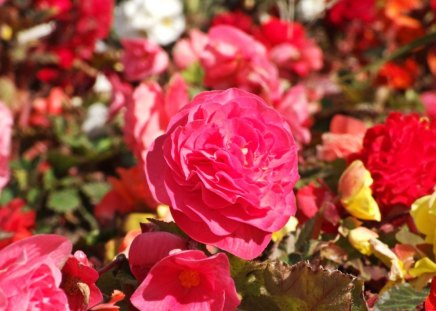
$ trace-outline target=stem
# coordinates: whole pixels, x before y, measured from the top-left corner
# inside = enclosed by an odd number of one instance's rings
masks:
[[[98,270],[98,272],[100,276],[105,273],[113,269],[114,268],[119,268],[127,259],[125,255],[123,254],[119,254],[112,262]]]

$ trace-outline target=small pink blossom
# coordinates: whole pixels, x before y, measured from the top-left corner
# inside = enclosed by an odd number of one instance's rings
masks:
[[[4,188],[9,181],[10,175],[9,162],[9,158],[10,154],[12,133],[13,119],[12,113],[10,111],[3,102],[0,101],[0,128],[1,132],[0,139],[0,191]]]
[[[9,311],[24,310],[32,311],[43,310],[69,311],[67,297],[64,292],[59,287],[62,280],[60,269],[64,264],[71,251],[72,247],[71,243],[64,237],[56,235],[36,235],[31,237],[18,241],[0,250],[0,302],[1,310]]]
[[[158,45],[145,39],[126,39],[122,40],[123,50],[122,62],[124,67],[124,73],[127,80],[132,81],[138,81],[153,75],[159,74],[166,70],[169,60],[167,53]]]
[[[196,250],[190,250],[177,253],[164,258],[153,267],[145,279],[131,297],[131,301],[134,306],[140,310],[172,310],[176,311],[189,310],[234,311],[240,303],[235,287],[234,282],[230,275],[230,266],[227,257],[222,252],[211,257],[207,257],[203,252]]]
[[[130,246],[129,253],[129,263],[132,274],[141,282],[142,282],[152,267],[159,261],[170,254],[170,252],[177,249],[179,250],[183,250],[187,248],[187,241],[176,235],[165,232],[147,232],[139,235],[134,239]]]
[[[425,110],[426,115],[430,118],[436,120],[436,92],[432,91],[427,91],[429,92],[422,93],[421,96],[421,101],[423,102]]]
[[[99,277],[98,272],[93,268],[86,255],[86,254],[81,251],[75,251],[74,256],[71,254],[62,269],[62,282],[60,286],[63,289],[67,296],[69,306],[72,311],[85,311],[101,302],[103,298],[102,294],[99,289],[95,284]]]
[[[141,84],[134,90],[132,100],[127,103],[125,118],[124,136],[126,142],[139,158],[141,158],[141,154],[149,147],[156,137],[164,133],[171,117],[182,107],[189,102],[187,86],[183,79],[180,75],[176,74],[170,80],[165,93],[157,83],[151,82]]]
[[[271,239],[271,234],[283,227],[295,212],[293,188],[298,179],[297,158],[297,147],[287,123],[278,112],[267,105],[263,99],[240,89],[230,89],[225,91],[204,92],[197,96],[192,103],[181,109],[171,120],[165,134],[157,138],[146,155],[145,164],[150,190],[157,200],[170,206],[172,215],[178,226],[194,240],[218,247],[245,259],[252,259],[260,255]]]
[[[333,161],[336,159],[343,159],[354,153],[359,152],[362,148],[363,140],[366,130],[366,125],[360,120],[342,115],[335,115],[332,120],[330,126],[330,132],[322,134],[322,145],[317,148],[318,157],[322,160],[327,161]]]
[[[205,47],[207,43],[208,39],[207,35],[196,29],[192,29],[189,34],[189,37],[179,40],[176,44],[173,50],[173,55],[176,66],[180,69],[185,69],[191,65],[199,60],[201,54]]]

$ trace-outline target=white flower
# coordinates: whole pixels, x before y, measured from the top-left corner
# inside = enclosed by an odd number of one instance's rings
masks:
[[[307,21],[311,21],[321,17],[324,12],[326,8],[326,1],[324,0],[301,0],[298,4],[297,10],[303,20]]]
[[[102,103],[93,103],[88,109],[86,117],[84,122],[82,125],[82,131],[91,137],[97,136],[103,132],[104,132],[104,127],[107,121],[108,117],[108,108]]]
[[[162,45],[166,45],[177,40],[185,29],[185,18],[183,14],[183,6],[181,0],[127,0],[119,5],[115,11],[115,30],[120,37],[125,38],[131,38],[147,36],[149,40]]]

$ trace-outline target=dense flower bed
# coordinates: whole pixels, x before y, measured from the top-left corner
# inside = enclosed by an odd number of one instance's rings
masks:
[[[202,0],[0,0],[0,247],[0,310],[201,310],[222,311],[245,310],[436,310],[436,0],[298,0],[294,1]]]

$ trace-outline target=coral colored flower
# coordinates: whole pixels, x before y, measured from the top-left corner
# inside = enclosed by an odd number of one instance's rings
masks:
[[[152,268],[147,276],[131,297],[131,301],[134,306],[140,310],[172,310],[176,311],[189,310],[232,311],[240,304],[235,287],[234,282],[230,275],[230,267],[229,262],[225,254],[220,253],[208,258],[202,251],[192,250],[190,251],[183,251],[166,257],[160,261]]]
[[[125,294],[122,292],[118,290],[114,290],[111,296],[111,299],[106,303],[102,303],[95,306],[90,309],[92,311],[117,311],[121,308],[120,307],[115,305],[116,303],[121,301],[125,298]]]
[[[183,79],[179,74],[175,74],[170,80],[165,93],[157,83],[153,82],[139,85],[134,91],[132,100],[127,103],[125,117],[124,137],[127,144],[140,160],[141,154],[150,146],[154,139],[163,134],[172,116],[181,108],[189,102],[188,91],[187,85]]]
[[[32,112],[28,123],[32,126],[37,126],[46,128],[50,126],[51,123],[49,117],[58,116],[62,114],[62,105],[66,98],[66,94],[64,92],[61,88],[56,87],[52,88],[47,98],[36,98],[33,103],[32,108]]]
[[[108,179],[112,186],[112,190],[107,193],[96,207],[94,212],[97,219],[103,223],[107,223],[114,219],[114,213],[125,214],[132,212],[156,208],[156,203],[153,199],[148,189],[144,172],[142,166],[138,165],[128,169],[120,168],[116,169],[120,178],[110,177]]]
[[[322,145],[317,147],[318,158],[325,161],[333,161],[339,158],[340,159],[347,158],[348,156],[361,150],[363,142],[363,138],[366,130],[365,124],[359,120],[354,118],[341,115],[335,115],[332,120],[330,126],[330,132],[322,134]]]
[[[306,94],[307,90],[303,85],[298,85],[291,88],[284,94],[283,98],[274,105],[277,110],[284,116],[291,128],[294,138],[300,145],[304,145],[310,143],[311,136],[309,128],[310,122],[310,113],[309,108],[310,104]]]
[[[335,24],[341,24],[348,21],[358,20],[363,22],[368,23],[372,22],[375,18],[377,9],[375,0],[362,0],[358,1],[352,0],[339,0],[329,11],[328,17],[331,22]]]
[[[408,88],[412,86],[418,76],[418,65],[413,59],[408,59],[402,64],[398,64],[391,62],[386,63],[379,71],[379,79],[382,83],[386,83],[390,87],[397,90],[403,90]]]
[[[59,288],[62,278],[60,267],[62,267],[71,251],[72,247],[71,243],[64,237],[56,235],[36,235],[16,242],[0,250],[0,304],[1,310],[9,311],[24,310],[32,311],[45,310],[69,311],[68,302],[64,291]]]
[[[426,236],[425,241],[426,243],[433,244],[433,251],[436,256],[436,190],[432,195],[427,195],[416,200],[412,205],[410,213],[413,219],[417,229]]]
[[[208,36],[196,28],[190,31],[188,38],[180,39],[175,45],[173,51],[173,55],[174,61],[176,65],[179,69],[185,69],[199,60],[200,56],[206,45],[208,41]]]
[[[132,81],[138,81],[153,75],[160,74],[167,69],[169,60],[167,53],[158,45],[145,39],[125,39],[121,42],[124,50],[122,58],[122,62],[124,67],[124,74],[127,80]]]
[[[423,118],[416,114],[406,115],[399,113],[391,113],[385,122],[368,129],[364,138],[363,148],[358,156],[369,171],[374,182],[372,186],[373,196],[380,206],[383,215],[396,210],[392,208],[399,205],[409,209],[413,202],[424,195],[431,194],[436,183],[436,158],[435,154],[436,144],[436,122]]]
[[[420,97],[424,105],[426,115],[430,118],[434,120],[436,120],[436,92],[432,91],[427,91],[429,92],[422,93]]]
[[[338,190],[341,202],[347,211],[352,215],[360,219],[380,221],[381,217],[379,206],[372,196],[371,186],[373,182],[370,172],[366,169],[360,160],[356,160],[349,165],[340,178],[338,186]]]
[[[204,84],[209,87],[217,89],[225,89],[231,87],[238,87],[260,95],[267,100],[280,98],[282,92],[279,82],[277,68],[268,60],[266,48],[259,42],[247,34],[232,26],[221,25],[211,28],[208,34],[208,42],[201,56],[200,61],[205,73],[204,80]]]
[[[6,107],[4,103],[0,101],[0,130],[2,134],[0,136],[0,192],[6,185],[9,181],[10,175],[9,162],[9,158],[10,154],[12,134],[13,118],[12,114],[8,108]]]
[[[323,64],[323,58],[321,49],[316,45],[315,41],[306,37],[305,31],[302,25],[297,23],[293,23],[275,18],[271,18],[262,24],[257,32],[255,37],[263,43],[267,47],[270,59],[274,63],[281,69],[281,74],[286,77],[288,71],[303,77],[314,71],[321,69]]]
[[[293,188],[299,177],[297,167],[297,148],[288,125],[282,117],[259,97],[239,89],[231,89],[224,91],[204,92],[196,97],[193,102],[178,112],[171,120],[166,133],[157,139],[146,156],[146,171],[151,191],[158,201],[170,205],[172,215],[179,227],[195,240],[221,248],[245,259],[251,259],[260,255],[271,239],[271,233],[280,230],[295,212]]]
[[[63,289],[67,296],[69,306],[72,311],[85,311],[101,302],[103,298],[102,294],[95,284],[99,277],[98,272],[93,268],[86,255],[81,251],[77,251],[69,257],[62,269],[62,282],[60,286]]]
[[[185,250],[187,247],[187,241],[176,235],[165,232],[147,232],[139,235],[134,239],[130,247],[129,254],[129,264],[132,273],[141,283],[147,275],[150,269],[159,261],[170,254],[171,251],[176,250]]]
[[[211,25],[214,26],[223,25],[227,25],[232,26],[241,30],[247,33],[251,33],[253,26],[253,21],[251,16],[246,14],[241,11],[228,11],[230,12],[225,12],[215,15],[212,21]]]
[[[20,199],[15,199],[0,208],[0,249],[16,241],[20,240],[29,236],[32,234],[30,230],[34,228],[35,222],[35,211],[23,211],[23,207],[25,206],[25,202]]]

